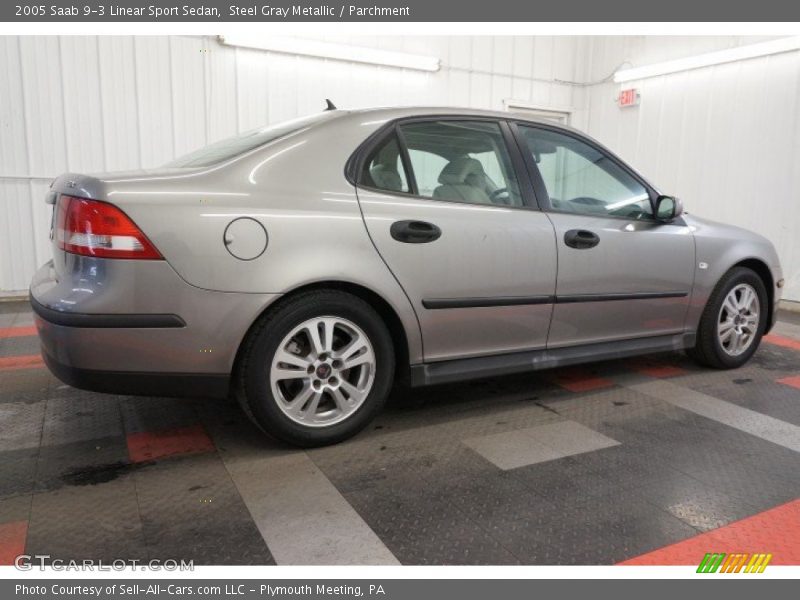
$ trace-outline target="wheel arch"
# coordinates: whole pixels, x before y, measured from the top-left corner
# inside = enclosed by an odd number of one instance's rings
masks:
[[[234,360],[232,371],[235,381],[243,356],[243,351],[252,332],[263,318],[285,302],[292,298],[309,291],[334,290],[349,293],[367,302],[379,315],[389,330],[395,353],[395,378],[407,380],[410,368],[409,340],[401,319],[397,312],[388,301],[376,292],[362,285],[346,281],[336,280],[323,280],[299,286],[285,293],[277,300],[266,306],[256,317],[240,341]]]
[[[767,326],[765,333],[770,330],[774,322],[774,312],[775,282],[772,273],[769,267],[763,260],[756,258],[749,258],[739,261],[730,268],[741,267],[745,267],[755,272],[762,280],[766,289],[768,302],[767,311]]]

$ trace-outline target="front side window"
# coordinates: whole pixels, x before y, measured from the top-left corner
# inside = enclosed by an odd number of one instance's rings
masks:
[[[478,121],[445,120],[404,124],[399,126],[402,139],[408,150],[411,171],[416,185],[418,195],[439,200],[464,202],[477,204],[518,207],[524,205],[499,123]]]
[[[552,131],[520,125],[520,131],[541,175],[553,209],[564,212],[592,215],[625,217],[635,219],[652,217],[652,207],[647,189],[614,161],[596,148],[573,137]]]

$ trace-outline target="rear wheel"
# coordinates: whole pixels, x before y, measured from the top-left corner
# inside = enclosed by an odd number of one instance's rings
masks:
[[[368,424],[383,405],[391,387],[394,371],[394,353],[389,332],[380,317],[370,305],[359,298],[343,292],[330,290],[304,293],[283,302],[265,317],[248,339],[239,380],[241,399],[246,412],[264,431],[288,443],[308,447],[334,443],[352,436]]]
[[[702,315],[699,327],[696,346],[688,353],[701,364],[723,369],[736,368],[746,363],[756,351],[765,330],[768,305],[766,289],[762,280],[754,271],[744,267],[736,267],[727,273],[716,286]]]

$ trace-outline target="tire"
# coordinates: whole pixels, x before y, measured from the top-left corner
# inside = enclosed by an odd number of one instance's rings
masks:
[[[313,447],[337,443],[353,436],[366,426],[382,408],[392,386],[395,368],[394,349],[389,331],[379,315],[368,303],[353,295],[337,290],[308,291],[281,301],[261,319],[246,340],[241,364],[237,376],[237,396],[247,415],[266,433],[284,442],[301,447]]]
[[[704,310],[698,327],[696,346],[686,352],[695,360],[704,365],[719,369],[733,369],[744,365],[756,351],[767,326],[768,304],[768,295],[763,281],[753,270],[743,267],[735,267],[726,273],[720,280],[714,289]],[[742,349],[734,347],[733,339],[740,330],[733,326],[733,333],[723,342],[721,325],[722,321],[729,321],[728,316],[735,311],[726,308],[723,312],[723,305],[733,290],[737,290],[733,299],[741,297],[741,293],[748,289],[754,292],[758,302],[757,323],[752,325],[752,311],[739,312],[749,318],[750,322],[746,324],[742,321],[742,332],[753,331],[746,335],[746,347]],[[724,331],[732,328],[726,327]]]

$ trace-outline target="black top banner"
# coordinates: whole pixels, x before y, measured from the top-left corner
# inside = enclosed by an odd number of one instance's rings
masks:
[[[431,0],[361,0],[317,2],[312,0],[298,1],[273,0],[266,2],[255,0],[86,0],[80,1],[58,0],[4,0],[0,5],[0,22],[250,22],[680,22],[800,22],[800,2],[793,0],[762,0],[755,2],[740,0]]]

